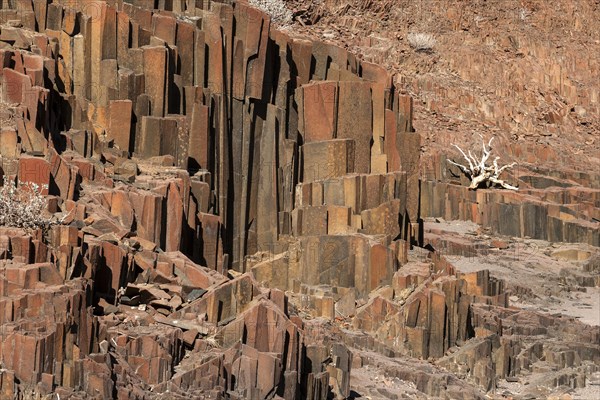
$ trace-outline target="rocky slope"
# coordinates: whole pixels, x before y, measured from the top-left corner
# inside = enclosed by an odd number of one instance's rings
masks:
[[[439,146],[420,125],[427,114],[404,89],[416,82],[334,45],[273,26],[268,15],[243,2],[36,0],[0,3],[0,39],[1,81],[0,178],[47,185],[47,213],[62,222],[37,231],[0,226],[0,397],[24,399],[331,398],[433,398],[452,399],[574,397],[594,397],[599,383],[600,329],[592,314],[598,311],[600,174],[593,170],[552,167],[551,161],[574,156],[542,148],[526,137],[523,147],[504,134],[505,147],[524,162],[508,179],[522,187],[517,193],[491,189],[468,191],[456,170],[448,168]],[[301,18],[322,17],[307,31],[312,35],[323,21],[352,20],[353,12],[364,13],[363,29],[392,4],[372,2],[360,9],[325,2],[309,6]],[[481,115],[486,98],[474,100],[471,114],[459,107],[456,112],[473,124],[504,120],[504,114]],[[597,97],[592,86],[583,96],[590,127],[596,127]],[[433,54],[410,54],[405,63],[430,65]],[[435,87],[440,78],[434,73],[417,78]],[[530,122],[532,136],[542,131],[541,124]],[[564,129],[577,121],[564,117]],[[452,106],[438,104],[439,109],[449,113]]]
[[[475,133],[498,136],[507,150],[532,146],[555,149],[554,154],[542,160],[545,166],[551,162],[560,167],[575,166],[599,168],[600,105],[598,83],[600,76],[600,29],[595,22],[600,18],[600,5],[595,1],[562,1],[550,3],[543,1],[471,1],[467,3],[452,1],[329,0],[287,1],[289,7],[296,11],[297,21],[291,29],[311,37],[337,44],[355,53],[362,59],[384,65],[387,69],[398,73],[397,80],[400,87],[415,98],[415,127],[424,139],[424,150],[434,149],[447,151],[449,143],[465,144],[479,140]],[[408,32],[426,33],[435,36],[436,44],[431,52],[417,52],[408,44]]]

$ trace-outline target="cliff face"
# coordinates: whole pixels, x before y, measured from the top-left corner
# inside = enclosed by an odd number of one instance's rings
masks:
[[[47,152],[45,144],[49,140],[60,151],[77,150],[84,155],[112,154],[113,160],[130,155],[143,159],[164,156],[172,157],[175,166],[191,172],[193,181],[210,185],[205,198],[196,197],[191,210],[187,210],[189,190],[184,192],[185,216],[194,232],[196,211],[217,213],[224,228],[226,252],[230,255],[229,263],[239,270],[243,255],[251,254],[275,241],[277,234],[290,235],[296,183],[349,173],[396,172],[401,168],[399,160],[387,169],[387,153],[398,159],[398,149],[416,152],[417,141],[410,142],[411,101],[407,96],[399,96],[385,70],[372,64],[361,63],[345,51],[322,43],[291,39],[281,32],[271,30],[269,18],[242,3],[235,8],[215,2],[213,11],[178,18],[171,12],[150,11],[138,5],[125,3],[117,9],[101,3],[84,4],[94,16],[78,13],[66,17],[60,3],[48,5],[45,35],[31,35],[21,49],[30,44],[37,47],[32,55],[18,49],[4,53],[9,72],[4,75],[6,102],[26,103],[15,114],[30,122],[22,129],[15,127],[23,152]],[[166,251],[186,249],[193,245],[157,232]],[[400,138],[394,146],[383,147],[386,109],[388,114],[387,135]],[[316,84],[304,87],[309,81],[342,76],[340,83]],[[34,93],[48,97],[41,108]],[[25,85],[32,88],[21,99],[20,89]],[[299,146],[312,143],[302,152]],[[38,81],[30,81],[35,71]],[[32,66],[20,60],[27,58]]]
[[[509,244],[473,242],[449,229],[430,226],[423,218],[469,219],[490,228],[489,233],[572,243],[585,266],[571,285],[598,287],[593,247],[597,244],[598,175],[560,172],[558,177],[539,170],[511,176],[525,190],[512,194],[495,190],[467,191],[447,167],[443,155],[421,158],[422,137],[413,127],[413,97],[402,93],[402,79],[378,65],[361,60],[343,48],[274,28],[268,15],[243,2],[38,0],[0,3],[1,116],[0,175],[10,180],[48,185],[48,212],[64,219],[46,231],[0,227],[0,362],[1,398],[108,398],[131,399],[174,398],[355,398],[368,365],[415,385],[421,396],[477,398],[498,388],[497,380],[546,369],[560,372],[536,377],[544,389],[565,384],[578,389],[596,372],[600,351],[597,330],[571,319],[508,308],[511,287],[485,270],[459,269],[449,256],[487,257],[490,249],[513,249]],[[555,190],[540,190],[549,182],[568,182]],[[579,206],[565,204],[578,197],[586,199]],[[436,361],[435,367],[416,359]]]

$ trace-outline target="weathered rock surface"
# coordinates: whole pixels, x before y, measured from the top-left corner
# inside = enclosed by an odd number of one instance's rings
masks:
[[[362,61],[341,47],[301,38],[272,26],[269,16],[243,2],[38,0],[0,3],[0,73],[3,127],[0,132],[0,176],[48,186],[48,211],[64,219],[46,232],[0,227],[0,398],[139,399],[171,398],[296,399],[353,398],[359,396],[470,399],[496,396],[502,380],[522,378],[537,386],[522,396],[582,389],[600,371],[599,329],[567,317],[512,306],[537,296],[494,267],[468,269],[459,257],[484,257],[496,251],[511,252],[518,237],[585,244],[589,247],[554,249],[550,256],[563,260],[551,279],[581,293],[598,289],[598,174],[538,170],[515,176],[523,189],[517,194],[490,190],[468,192],[446,167],[443,156],[426,159],[434,174],[419,180],[421,138],[413,129],[413,103],[385,68]],[[503,236],[487,242],[434,225],[427,217],[471,220]],[[412,385],[361,386],[369,368]]]

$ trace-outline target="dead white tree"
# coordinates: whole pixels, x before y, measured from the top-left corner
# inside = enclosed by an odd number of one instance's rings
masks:
[[[503,180],[499,179],[500,174],[507,169],[514,166],[516,162],[500,167],[498,167],[498,161],[501,157],[495,157],[491,166],[486,166],[486,163],[490,156],[492,149],[491,145],[494,137],[491,138],[486,146],[483,136],[480,135],[482,142],[483,152],[480,159],[475,156],[468,149],[467,155],[458,145],[453,144],[461,153],[468,163],[468,167],[450,160],[448,162],[460,168],[461,170],[471,181],[469,189],[476,190],[483,182],[489,182],[494,185],[498,185],[506,189],[518,191],[518,188],[507,183]]]

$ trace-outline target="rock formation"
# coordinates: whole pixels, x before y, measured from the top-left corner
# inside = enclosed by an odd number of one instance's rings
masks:
[[[542,387],[580,388],[595,377],[600,359],[599,330],[571,319],[509,307],[509,286],[486,270],[464,272],[440,248],[451,243],[454,255],[482,254],[482,250],[444,232],[427,231],[423,218],[470,219],[501,235],[598,245],[598,175],[578,173],[577,182],[590,182],[590,190],[566,186],[551,193],[535,189],[546,182],[534,174],[517,177],[528,189],[515,193],[486,190],[470,192],[451,177],[443,158],[435,159],[436,180],[420,179],[420,136],[412,127],[413,99],[400,91],[393,74],[337,46],[303,38],[273,26],[268,15],[244,2],[115,0],[0,1],[1,88],[0,177],[47,186],[48,211],[61,216],[61,223],[47,231],[0,227],[0,364],[0,398],[120,399],[197,398],[263,399],[268,398],[302,399],[352,398],[360,394],[351,374],[369,365],[414,385],[421,395],[445,398],[481,398],[497,389],[499,380],[533,372]],[[578,275],[591,288],[598,287],[598,269],[592,265]],[[576,206],[570,199],[580,196],[589,200]],[[555,176],[557,182],[575,177]],[[560,197],[565,206],[551,204]]]

